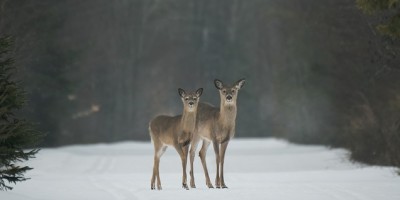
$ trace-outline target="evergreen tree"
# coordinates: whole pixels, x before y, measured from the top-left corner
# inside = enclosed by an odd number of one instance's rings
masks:
[[[6,184],[26,181],[28,179],[24,177],[24,173],[32,168],[28,166],[19,166],[22,162],[34,157],[35,154],[39,151],[38,149],[28,150],[24,150],[24,148],[32,148],[42,136],[42,134],[34,129],[33,125],[25,120],[20,119],[15,115],[17,110],[21,109],[25,102],[24,92],[15,81],[12,80],[12,73],[16,67],[12,67],[13,61],[8,55],[12,41],[10,37],[0,37],[0,190],[9,190],[13,188]]]
[[[388,35],[394,38],[400,38],[400,13],[399,0],[356,0],[358,7],[368,14],[375,14],[381,11],[379,14],[383,17],[382,24],[381,24],[377,26],[378,30],[385,35]],[[386,11],[387,12],[382,12],[382,11]]]

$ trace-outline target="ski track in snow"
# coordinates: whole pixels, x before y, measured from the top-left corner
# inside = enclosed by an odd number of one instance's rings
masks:
[[[225,161],[225,181],[230,189],[208,189],[205,184],[205,179],[197,152],[194,164],[195,170],[196,189],[185,190],[181,188],[182,172],[180,158],[173,148],[169,148],[161,159],[160,166],[160,173],[163,190],[159,191],[150,191],[150,180],[152,172],[153,158],[153,145],[149,142],[126,142],[114,144],[78,145],[59,148],[41,150],[36,159],[30,161],[26,164],[35,168],[25,175],[33,179],[15,185],[13,190],[5,192],[0,192],[0,200],[104,200],[108,199],[117,200],[131,200],[186,199],[197,200],[228,199],[232,200],[239,199],[328,200],[400,200],[400,177],[396,175],[397,168],[370,166],[349,162],[347,158],[348,152],[342,149],[330,149],[320,146],[294,145],[281,140],[273,139],[235,139],[229,144]],[[211,146],[206,156],[211,180],[215,181],[215,157]],[[188,163],[187,174],[189,183],[190,179],[189,172],[190,168]]]

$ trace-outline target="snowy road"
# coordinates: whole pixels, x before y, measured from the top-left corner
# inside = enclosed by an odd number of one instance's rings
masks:
[[[149,143],[129,142],[107,145],[72,146],[54,149],[44,149],[28,164],[36,169],[26,174],[33,179],[16,185],[12,191],[0,192],[0,200],[114,200],[136,200],[183,199],[198,200],[227,199],[232,200],[236,199],[305,200],[400,200],[400,177],[396,175],[396,169],[360,165],[351,163],[347,160],[346,151],[342,150],[332,150],[319,146],[304,146],[290,144],[280,140],[272,139],[234,139],[228,147],[225,164],[225,181],[229,189],[207,189],[199,158],[195,159],[195,173],[197,188],[186,191],[181,188],[181,166],[179,157],[173,148],[169,148],[166,153],[161,159],[160,174],[163,187],[163,191],[150,191],[150,185],[153,157],[153,146]],[[211,146],[208,152],[207,161],[212,181],[215,177],[215,158]]]

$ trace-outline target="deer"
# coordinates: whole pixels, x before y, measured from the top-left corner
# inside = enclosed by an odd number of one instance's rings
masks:
[[[238,93],[245,83],[245,79],[241,79],[236,82],[232,86],[223,84],[223,82],[217,79],[214,80],[215,87],[219,90],[220,100],[220,107],[215,107],[207,103],[200,102],[197,109],[197,128],[195,133],[192,137],[190,151],[190,184],[191,188],[196,188],[193,169],[193,164],[197,146],[200,140],[202,140],[202,146],[199,155],[203,168],[208,188],[214,188],[209,177],[206,161],[206,153],[210,143],[212,143],[216,157],[216,170],[217,170],[215,182],[216,188],[228,188],[225,183],[224,178],[224,164],[225,154],[229,141],[235,136],[235,130],[237,110],[237,99]]]
[[[149,132],[154,148],[154,158],[153,171],[151,181],[151,190],[155,190],[155,181],[157,178],[157,189],[162,190],[159,172],[159,167],[160,159],[166,150],[168,146],[174,147],[178,153],[181,159],[183,172],[182,181],[182,187],[188,191],[186,169],[188,150],[191,138],[196,128],[196,122],[197,110],[199,99],[203,92],[203,88],[199,88],[196,92],[187,92],[179,87],[178,92],[183,103],[183,112],[181,115],[173,116],[160,115],[151,120],[149,124]]]

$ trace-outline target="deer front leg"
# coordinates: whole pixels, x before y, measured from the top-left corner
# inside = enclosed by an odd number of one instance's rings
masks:
[[[210,180],[208,171],[206,161],[206,153],[208,148],[211,142],[204,140],[203,141],[202,147],[199,153],[200,158],[202,163],[203,168],[206,180],[206,184],[208,187],[209,188],[214,188]]]
[[[189,189],[187,183],[187,176],[186,172],[187,162],[189,147],[189,145],[187,145],[183,147],[184,158],[183,161],[183,178],[182,183],[184,184],[182,184],[184,188],[188,190]]]
[[[220,175],[220,179],[221,187],[224,188],[229,188],[225,185],[224,178],[224,162],[225,154],[229,141],[229,140],[221,144],[220,159],[221,171]]]
[[[176,149],[181,158],[182,164],[183,175],[182,176],[182,187],[187,190],[189,189],[187,185],[187,176],[186,171],[187,157],[188,145],[184,146],[185,147],[178,145],[177,144]],[[185,152],[186,150],[186,154]]]
[[[190,183],[191,188],[196,188],[195,184],[194,175],[194,171],[193,164],[195,156],[195,154],[199,140],[199,138],[193,138],[191,143],[190,152]]]
[[[216,188],[221,188],[220,171],[220,166],[219,145],[217,141],[213,141],[213,145],[216,157],[216,168],[217,172],[216,173],[216,177],[215,182]]]

